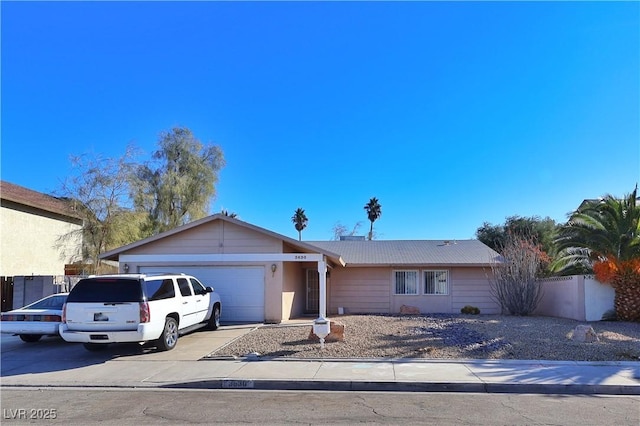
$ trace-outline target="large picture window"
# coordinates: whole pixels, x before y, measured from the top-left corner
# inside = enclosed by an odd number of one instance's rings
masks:
[[[395,294],[400,295],[413,295],[418,294],[418,271],[394,271],[395,285]]]
[[[449,294],[448,274],[448,270],[423,270],[424,278],[424,294],[431,295],[445,295]]]

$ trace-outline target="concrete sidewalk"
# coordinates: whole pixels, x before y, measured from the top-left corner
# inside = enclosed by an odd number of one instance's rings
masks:
[[[579,362],[471,360],[466,361],[412,360],[256,360],[142,361],[119,358],[99,364],[72,366],[68,369],[22,374],[17,371],[2,377],[2,386],[37,387],[109,387],[288,390],[332,390],[509,393],[577,394],[640,395],[640,365],[635,362],[611,362],[601,363]]]
[[[456,392],[589,394],[640,395],[640,365],[636,363],[591,363],[532,361],[498,361],[476,360],[459,361],[417,360],[280,360],[205,361],[214,363],[218,378],[175,383],[167,387],[226,388],[301,390],[411,391],[432,392]],[[171,377],[175,381],[180,377]]]
[[[136,346],[116,345],[100,353],[87,352],[79,345],[52,338],[28,346],[13,336],[2,336],[1,387],[99,387],[291,390],[335,390],[505,393],[587,394],[640,395],[640,362],[584,362],[562,361],[383,359],[307,359],[250,357],[241,359],[215,358],[208,354],[251,331],[256,325],[224,326],[213,332],[199,332],[181,337],[178,347],[172,351],[162,352]]]

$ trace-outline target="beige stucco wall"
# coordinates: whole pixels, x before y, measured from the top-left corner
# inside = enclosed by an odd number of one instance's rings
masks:
[[[602,315],[607,311],[614,308],[615,290],[610,286],[599,282],[591,276],[575,275],[573,276],[551,278],[540,281],[543,293],[539,304],[533,314],[537,315],[550,316],[574,319],[580,321],[598,321],[602,319]]]
[[[393,288],[393,272],[397,268],[383,267],[348,267],[334,269],[331,274],[331,293],[329,305],[329,313],[333,314],[337,313],[339,307],[343,307],[346,313],[399,313],[402,305],[406,305],[418,307],[422,313],[460,313],[460,308],[466,305],[472,305],[480,308],[482,313],[492,314],[499,313],[499,306],[492,298],[490,292],[490,285],[483,268],[433,268],[449,270],[450,291],[448,295],[395,295]],[[414,267],[403,267],[397,269],[421,271],[428,268]]]
[[[451,313],[460,313],[460,309],[467,305],[478,307],[482,314],[500,314],[500,307],[496,300],[492,297],[490,279],[491,272],[490,268],[479,268],[466,267],[464,268],[450,268],[451,294]]]
[[[306,301],[305,296],[305,278],[304,271],[299,263],[285,262],[283,269],[282,315],[282,320],[287,320],[299,317],[304,314],[305,305]]]
[[[282,244],[280,240],[225,221],[213,221],[158,240],[130,250],[125,254],[214,254],[237,253],[282,253]]]
[[[55,247],[59,237],[73,231],[81,229],[81,225],[73,224],[62,220],[9,208],[3,206],[0,210],[0,275],[5,276],[28,275],[64,275],[64,264],[74,261],[81,242],[81,235],[67,242],[60,248]]]
[[[343,307],[346,313],[391,313],[391,300],[390,296],[391,286],[391,274],[389,268],[346,268],[336,267],[331,272],[331,295],[328,305],[328,314],[336,314],[339,307]]]
[[[597,321],[601,320],[604,313],[609,310],[614,309],[615,291],[611,285],[604,284],[596,280],[594,276],[583,276],[585,289],[584,304],[585,302],[585,321]]]
[[[584,281],[581,277],[575,276],[561,277],[551,278],[540,282],[543,292],[542,297],[534,313],[536,315],[551,316],[583,320],[585,319],[584,302]]]

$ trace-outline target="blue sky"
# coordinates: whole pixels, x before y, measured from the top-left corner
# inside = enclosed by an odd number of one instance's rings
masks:
[[[550,217],[560,222],[586,198],[629,193],[640,179],[640,3],[636,2],[255,2],[1,2],[2,34],[1,93],[1,179],[49,194],[70,171],[69,155],[93,152],[118,158],[132,141],[149,154],[155,149],[159,133],[175,126],[188,126],[201,141],[219,144],[227,158],[210,212],[225,208],[251,223],[297,239],[290,216],[300,206],[310,219],[303,240],[328,240],[337,221],[350,228],[362,220],[361,235],[369,230],[364,205],[374,195],[380,200],[383,214],[375,225],[379,239],[471,239],[482,222],[501,223],[510,215]]]

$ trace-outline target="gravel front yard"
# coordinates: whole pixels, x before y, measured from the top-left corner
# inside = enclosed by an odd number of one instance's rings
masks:
[[[521,317],[490,315],[434,315],[413,316],[387,315],[346,315],[330,319],[345,324],[344,341],[326,343],[323,351],[319,344],[308,339],[311,326],[272,325],[260,327],[210,355],[214,357],[227,356],[242,357],[255,352],[265,357],[328,358],[400,358],[463,359],[503,359],[599,361],[640,361],[640,324],[627,322],[582,322],[566,319],[543,317]],[[571,339],[574,328],[580,324],[591,324],[600,341],[592,343],[579,343]]]

